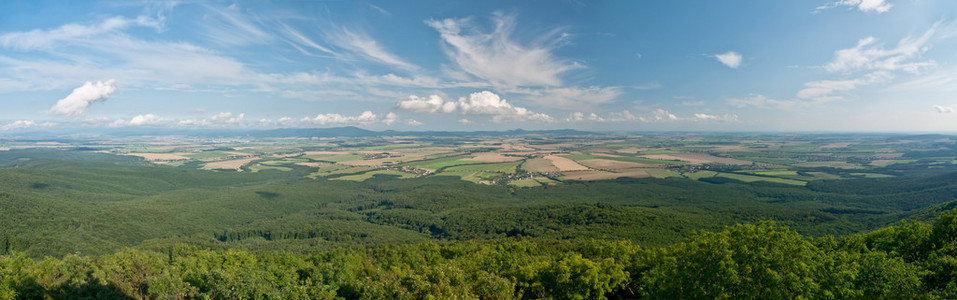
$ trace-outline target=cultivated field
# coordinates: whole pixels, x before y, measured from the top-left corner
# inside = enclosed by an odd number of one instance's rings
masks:
[[[573,160],[564,157],[553,155],[550,155],[543,157],[549,161],[562,172],[569,171],[589,170],[589,168],[581,165]]]
[[[733,165],[747,165],[753,163],[749,161],[730,158],[713,156],[706,154],[653,154],[649,155],[641,155],[640,157],[663,160],[675,160],[688,162],[694,164],[719,163]]]

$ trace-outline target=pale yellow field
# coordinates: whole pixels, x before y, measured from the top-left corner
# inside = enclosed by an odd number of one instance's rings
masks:
[[[294,164],[299,165],[310,167],[319,167],[324,165],[328,165],[330,163],[318,162],[299,162]]]
[[[589,170],[589,168],[585,167],[570,159],[564,157],[553,155],[548,155],[543,158],[550,160],[553,165],[563,172],[568,171]]]
[[[578,162],[583,165],[593,169],[612,170],[618,170],[634,168],[640,168],[655,167],[652,165],[640,163],[627,162],[605,159],[591,159],[587,160],[582,160]]]
[[[881,167],[882,166],[886,166],[894,162],[894,160],[875,160],[868,163],[870,164],[868,165]]]
[[[595,180],[612,179],[624,177],[641,178],[651,177],[651,175],[646,172],[642,171],[638,171],[618,173],[611,173],[577,172],[563,172],[565,180],[581,180],[586,181],[591,180]]]
[[[233,169],[241,172],[241,167],[259,158],[252,157],[254,158],[247,158],[232,160],[216,162],[208,163],[202,169]]]
[[[618,155],[606,153],[594,152],[596,153],[591,153],[589,154],[597,156],[612,157],[621,157],[621,155]]]
[[[498,153],[480,153],[471,158],[465,159],[464,160],[472,161],[493,162],[511,162],[520,160],[524,159],[522,157],[508,156]]]
[[[522,166],[522,169],[531,172],[546,173],[553,172],[557,172],[560,170],[553,165],[551,161],[543,158],[535,158],[527,160]]]
[[[752,163],[751,161],[741,160],[731,158],[719,157],[706,154],[655,154],[651,155],[643,155],[640,157],[663,160],[676,160],[689,162],[693,164],[702,164],[715,162],[716,163],[736,165],[747,165]]]
[[[162,160],[166,161],[175,160],[187,160],[191,158],[182,155],[182,153],[129,153],[124,155],[141,157],[147,160],[151,161]]]

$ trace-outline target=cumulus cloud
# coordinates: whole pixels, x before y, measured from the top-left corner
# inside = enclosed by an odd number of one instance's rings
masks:
[[[47,123],[38,123],[32,120],[18,120],[11,123],[0,126],[0,131],[5,131],[23,129],[31,128],[36,127],[46,127],[53,126],[53,123],[45,122]]]
[[[869,13],[875,13],[880,14],[888,11],[893,5],[883,0],[842,0],[820,6],[815,9],[815,13],[820,11],[838,7],[847,7],[851,9],[856,9],[862,12]]]
[[[488,116],[495,122],[506,121],[534,121],[551,122],[554,118],[542,113],[536,113],[522,107],[516,107],[498,95],[490,91],[484,91],[480,92],[472,93],[467,97],[462,97],[455,101],[447,101],[436,95],[432,95],[427,97],[409,96],[408,99],[398,100],[395,106],[397,108],[423,113],[449,113],[458,112],[462,114]]]
[[[738,120],[738,116],[734,114],[715,115],[699,113],[695,113],[693,120],[700,121],[716,121],[737,122]]]
[[[729,51],[729,52],[713,55],[717,60],[726,66],[732,69],[735,69],[739,67],[742,61],[742,55],[734,51]]]
[[[932,107],[939,113],[954,113],[956,108],[944,106],[938,105],[933,105]]]
[[[411,95],[406,99],[397,101],[395,105],[396,108],[407,110],[420,113],[449,113],[454,112],[457,108],[457,104],[454,102],[447,102],[437,95],[431,95],[427,97],[419,97],[415,95]]]
[[[116,90],[115,80],[109,80],[107,81],[87,82],[83,85],[73,90],[71,94],[64,98],[59,100],[48,112],[53,114],[71,116],[84,115],[91,104],[95,102],[107,100]]]
[[[245,114],[241,113],[235,116],[232,112],[222,112],[206,118],[202,119],[187,119],[178,121],[179,125],[188,126],[217,126],[234,125],[241,124],[245,118]]]
[[[458,122],[462,124],[471,124],[474,122],[466,118],[461,118],[463,119],[459,119]]]
[[[390,112],[383,118],[382,123],[390,126],[400,120],[400,118],[397,114]]]
[[[714,115],[699,113],[695,113],[693,117],[685,118],[680,117],[666,110],[658,108],[643,115],[636,115],[627,110],[607,113],[604,116],[594,113],[573,112],[564,120],[567,122],[626,122],[630,121],[653,122],[695,121],[714,121],[735,122],[739,121],[737,115],[730,114],[720,115]]]
[[[379,119],[378,115],[370,111],[363,111],[360,115],[354,116],[346,116],[336,113],[319,114],[316,116],[311,118],[307,117],[300,120],[304,122],[308,122],[320,125],[358,124],[367,125],[377,122]]]
[[[492,19],[495,25],[491,32],[486,32],[476,26],[468,19],[448,19],[427,21],[427,24],[438,31],[444,43],[446,55],[463,71],[473,76],[493,83],[500,86],[561,86],[562,82],[558,75],[571,70],[582,68],[581,64],[556,57],[553,52],[569,36],[557,30],[536,38],[523,40],[540,41],[527,45],[517,42],[512,36],[516,24],[515,15],[495,14]]]
[[[153,125],[159,125],[167,122],[168,120],[153,114],[146,114],[144,115],[138,115],[134,117],[129,120],[124,120],[120,119],[115,121],[108,126],[110,127],[140,126]]]
[[[228,124],[239,123],[244,119],[245,115],[243,112],[234,117],[232,112],[223,112],[213,116],[208,119],[212,122],[217,123],[224,123]]]

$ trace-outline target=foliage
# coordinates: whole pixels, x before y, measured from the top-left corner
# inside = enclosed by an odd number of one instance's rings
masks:
[[[0,298],[62,298],[173,299],[196,298],[228,299],[247,298],[318,299],[348,298],[433,299],[497,299],[698,298],[717,299],[744,298],[933,299],[954,297],[957,236],[957,211],[947,211],[931,225],[909,222],[840,240],[829,237],[813,240],[772,222],[734,225],[717,232],[698,232],[678,244],[658,249],[643,248],[626,241],[595,240],[574,242],[551,239],[512,238],[483,242],[426,243],[333,249],[298,255],[285,252],[252,252],[234,249],[210,250],[180,244],[160,252],[128,249],[104,256],[67,255],[61,258],[32,259],[19,251],[0,256]],[[925,248],[913,249],[912,242]]]

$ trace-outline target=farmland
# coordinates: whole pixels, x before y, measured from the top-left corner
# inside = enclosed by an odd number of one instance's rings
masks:
[[[168,167],[202,169],[218,172],[288,172],[302,170],[306,177],[316,179],[364,180],[377,175],[395,175],[399,178],[430,176],[452,176],[477,184],[503,184],[521,188],[538,186],[542,183],[531,178],[542,178],[551,181],[589,181],[645,177],[699,179],[720,178],[745,182],[759,181],[801,186],[811,181],[857,178],[885,178],[907,175],[906,170],[929,164],[940,166],[955,165],[957,154],[935,152],[933,147],[954,142],[948,139],[930,139],[878,136],[721,135],[720,134],[683,134],[667,134],[587,136],[434,137],[427,136],[346,138],[173,138],[169,137],[90,140],[61,140],[38,143],[23,143],[11,140],[0,145],[4,152],[25,149],[73,149],[81,142],[88,151],[140,158],[146,163]]]

